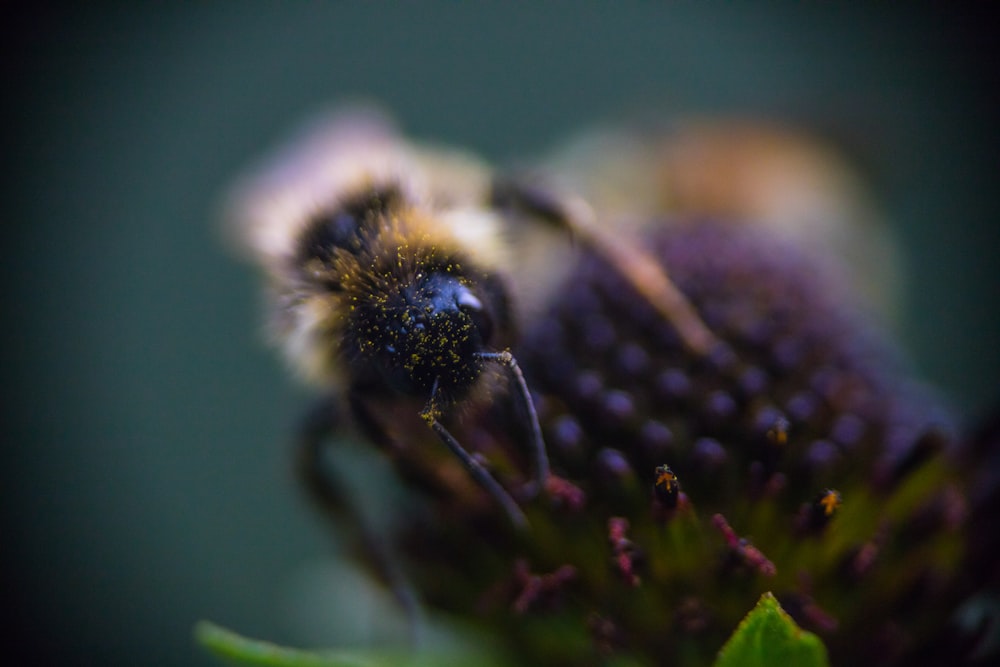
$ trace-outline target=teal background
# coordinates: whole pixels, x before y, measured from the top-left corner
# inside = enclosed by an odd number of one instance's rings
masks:
[[[294,421],[309,400],[260,341],[256,275],[226,254],[213,221],[219,195],[233,175],[317,107],[357,93],[382,101],[411,133],[470,147],[498,160],[539,153],[586,125],[644,114],[735,113],[788,121],[841,141],[867,172],[898,233],[909,267],[902,342],[916,369],[967,417],[984,413],[1000,396],[997,232],[997,60],[987,17],[924,9],[639,4],[605,5],[566,2],[512,11],[499,4],[458,5],[193,3],[152,9],[124,3],[88,9],[0,9],[3,50],[3,316],[2,507],[3,602],[9,609],[3,653],[29,651],[25,664],[211,664],[190,642],[191,625],[205,616],[250,634],[287,642],[366,641],[373,637],[352,614],[301,618],[303,584],[339,546],[301,500],[290,474],[287,440]],[[367,594],[349,571],[332,570],[324,585],[360,606]]]

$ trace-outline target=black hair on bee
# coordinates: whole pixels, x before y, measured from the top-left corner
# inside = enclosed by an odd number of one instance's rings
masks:
[[[523,527],[527,520],[514,498],[441,422],[442,417],[466,401],[481,401],[488,391],[490,365],[506,368],[526,415],[536,480],[522,496],[542,490],[548,475],[548,459],[531,396],[518,364],[508,349],[515,326],[504,275],[498,217],[485,206],[489,181],[480,165],[465,156],[421,149],[397,139],[368,113],[343,116],[307,135],[301,146],[238,190],[232,216],[240,235],[271,276],[274,334],[302,375],[344,394],[355,419],[376,442],[390,439],[381,418],[368,406],[374,402],[408,403],[463,464],[470,474],[504,509],[514,525]]]

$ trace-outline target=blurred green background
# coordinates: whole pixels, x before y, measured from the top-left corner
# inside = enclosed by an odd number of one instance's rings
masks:
[[[4,112],[3,266],[3,602],[8,608],[4,656],[26,650],[27,664],[212,664],[189,639],[193,622],[206,616],[252,635],[295,643],[372,640],[365,622],[381,609],[351,571],[326,564],[336,541],[302,501],[290,475],[288,435],[309,396],[294,385],[259,335],[258,283],[251,270],[226,255],[213,219],[220,194],[234,174],[318,107],[357,93],[381,100],[411,133],[471,147],[496,160],[536,154],[586,125],[644,114],[736,113],[787,121],[841,141],[866,170],[901,239],[909,274],[902,341],[916,369],[967,417],[979,415],[1000,397],[1000,334],[997,235],[997,67],[988,17],[936,10],[823,7],[552,3],[515,12],[500,5],[281,4],[205,3],[152,8],[111,2],[98,10],[2,6]],[[333,592],[355,605],[348,616],[320,613],[309,600]]]

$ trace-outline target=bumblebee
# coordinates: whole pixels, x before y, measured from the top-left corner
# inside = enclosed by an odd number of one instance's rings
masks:
[[[418,415],[461,462],[473,479],[504,509],[514,527],[524,528],[527,519],[514,498],[442,422],[446,414],[488,401],[503,383],[494,367],[507,370],[508,384],[522,402],[535,474],[533,483],[522,485],[517,494],[528,499],[544,487],[550,469],[538,420],[525,379],[509,347],[516,334],[505,268],[508,257],[500,235],[501,215],[489,205],[491,188],[488,169],[473,158],[456,152],[418,147],[397,138],[386,121],[370,110],[344,112],[313,127],[289,149],[237,187],[229,212],[230,225],[268,275],[273,336],[302,377],[326,387],[348,406],[354,422],[376,443],[392,450],[406,447],[393,432],[408,430],[411,415]],[[316,488],[330,485],[318,479],[319,428],[312,426],[306,456],[306,474]],[[321,410],[330,431],[332,410],[328,403]]]

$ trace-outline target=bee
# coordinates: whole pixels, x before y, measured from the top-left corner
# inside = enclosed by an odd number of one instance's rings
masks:
[[[492,205],[490,171],[474,158],[454,151],[420,147],[397,138],[386,120],[370,110],[343,112],[314,126],[287,150],[237,186],[228,212],[229,224],[268,276],[272,335],[301,376],[326,388],[348,406],[352,419],[372,441],[390,450],[407,446],[389,433],[417,416],[459,460],[471,477],[503,508],[514,527],[525,528],[527,519],[512,495],[442,422],[450,413],[488,401],[502,380],[491,366],[507,372],[507,383],[522,403],[535,477],[518,492],[528,498],[542,490],[549,475],[548,457],[530,391],[510,347],[516,328],[507,275],[510,258],[501,235],[502,217]],[[305,475],[313,487],[330,486],[318,476],[320,431],[336,429],[329,404],[321,408],[328,424],[308,429]],[[326,487],[318,494],[345,504],[339,494]]]

